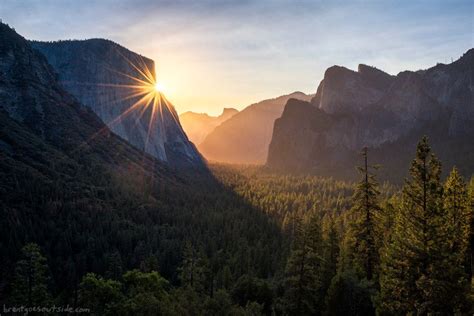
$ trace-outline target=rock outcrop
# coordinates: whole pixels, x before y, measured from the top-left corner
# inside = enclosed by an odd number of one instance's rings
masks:
[[[84,105],[88,107],[102,119],[114,133],[126,140],[139,149],[144,151],[174,167],[195,166],[201,167],[205,164],[194,146],[188,139],[179,122],[178,116],[173,106],[163,95],[156,93],[155,100],[148,98],[143,98],[147,88],[152,90],[155,80],[154,63],[151,59],[141,56],[109,40],[97,39],[79,41],[39,42],[31,42],[32,46],[45,56],[58,75],[61,85]]]
[[[44,56],[36,50],[22,37],[7,25],[0,23],[0,155],[1,159],[0,168],[10,174],[23,174],[27,177],[44,180],[50,177],[63,177],[64,185],[83,185],[76,178],[87,175],[93,174],[94,170],[108,170],[108,172],[117,174],[125,170],[150,170],[157,176],[174,177],[173,173],[164,164],[135,148],[119,137],[113,134],[94,112],[80,104],[72,95],[65,91],[57,79],[57,75]]]
[[[405,70],[396,76],[392,76],[372,67],[360,65],[357,72],[336,65],[328,69],[311,103],[289,100],[281,118],[275,122],[267,163],[270,167],[292,171],[311,172],[328,175],[355,176],[354,167],[358,160],[358,153],[362,147],[369,147],[374,161],[385,165],[382,173],[388,178],[400,178],[406,171],[418,139],[425,134],[430,136],[435,152],[445,161],[448,168],[456,165],[469,175],[474,171],[474,75],[474,49],[471,49],[458,60],[448,65],[439,64],[429,69],[415,72]]]
[[[265,163],[267,156],[268,148],[272,135],[274,121],[281,116],[286,102],[291,98],[309,101],[312,96],[299,92],[294,93],[258,102],[247,107],[218,126],[210,133],[198,147],[200,151],[206,159],[216,161],[231,163],[256,164],[261,164]]]

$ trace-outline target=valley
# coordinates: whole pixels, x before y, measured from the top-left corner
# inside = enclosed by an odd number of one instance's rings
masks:
[[[415,16],[426,26],[398,32],[401,16],[379,11],[391,28],[364,26],[365,20],[377,23],[371,10],[380,10],[379,3],[349,4],[271,3],[218,4],[116,1],[115,5],[94,3],[86,5],[68,2],[75,14],[65,10],[65,3],[27,5],[6,0],[0,11],[18,24],[18,30],[0,20],[0,277],[0,315],[30,314],[35,315],[261,315],[472,315],[474,310],[473,269],[474,229],[474,50],[461,34],[425,32],[437,17]],[[459,23],[468,11],[453,7],[436,13]],[[442,63],[441,55],[448,45],[450,54],[461,54]],[[391,42],[386,47],[370,46],[387,35]],[[344,11],[363,18],[348,24]],[[406,14],[419,8],[400,4]],[[381,62],[380,69],[369,65]]]

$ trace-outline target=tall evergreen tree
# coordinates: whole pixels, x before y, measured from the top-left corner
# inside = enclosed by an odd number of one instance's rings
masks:
[[[338,259],[339,255],[339,235],[335,225],[334,221],[331,217],[327,224],[326,233],[324,243],[323,260],[322,265],[321,280],[322,284],[321,291],[321,295],[324,297],[331,283],[331,281],[337,272]]]
[[[183,258],[181,266],[178,270],[179,270],[179,278],[183,286],[188,286],[192,288],[198,292],[202,292],[204,290],[205,276],[205,270],[204,261],[201,255],[192,245],[188,240],[185,244],[183,252]]]
[[[467,256],[468,263],[466,269],[467,270],[469,283],[471,284],[471,280],[473,275],[474,255],[474,176],[472,176],[470,180],[468,188],[469,204],[469,208],[471,216],[470,225],[470,229],[469,248]]]
[[[122,267],[122,262],[120,254],[118,251],[114,251],[114,252],[106,254],[105,257],[106,266],[105,277],[109,279],[112,279],[117,280],[121,278],[123,270]]]
[[[468,289],[469,288],[468,275],[469,270],[466,267],[471,264],[468,259],[470,234],[472,215],[469,198],[468,191],[466,184],[456,168],[454,167],[445,183],[444,190],[444,209],[446,217],[445,225],[446,233],[446,238],[450,243],[448,251],[449,255],[447,259],[450,261],[449,270],[452,280],[450,283],[450,291],[452,299],[449,304],[455,307],[456,311],[465,311],[468,307],[466,306]]]
[[[406,181],[402,194],[402,200],[400,208],[395,219],[395,226],[391,240],[384,248],[381,280],[380,311],[391,314],[453,314],[456,307],[446,303],[450,302],[452,285],[460,280],[453,278],[450,259],[451,241],[447,239],[446,228],[448,218],[447,213],[443,209],[443,188],[440,180],[441,164],[431,151],[427,137],[423,137],[417,147],[416,156],[410,168],[410,179]]]
[[[313,215],[305,224],[301,221],[296,221],[295,226],[295,235],[290,256],[287,263],[286,272],[286,294],[285,292],[288,314],[302,315],[314,315],[321,311],[321,303],[323,299],[320,294],[321,282],[322,253],[323,249],[322,235],[321,230],[320,221],[317,215]]]
[[[369,281],[373,279],[379,262],[379,257],[377,245],[378,239],[377,221],[379,216],[380,208],[378,199],[380,194],[375,176],[370,170],[378,167],[368,165],[368,150],[364,147],[362,154],[364,161],[364,165],[358,168],[361,175],[361,179],[357,185],[353,197],[353,206],[351,210],[353,215],[353,220],[351,224],[349,234],[350,238],[349,245],[351,246],[352,264],[361,274],[362,278],[367,278]]]
[[[50,303],[51,297],[48,287],[49,273],[46,259],[42,254],[38,245],[34,243],[29,243],[22,248],[22,258],[16,263],[15,272],[12,288],[13,303],[31,306],[36,306],[40,305],[44,306]]]

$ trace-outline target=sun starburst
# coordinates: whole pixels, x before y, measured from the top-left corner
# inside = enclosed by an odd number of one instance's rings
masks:
[[[146,153],[149,142],[156,132],[163,136],[164,130],[164,114],[167,120],[171,118],[179,125],[179,119],[174,109],[165,97],[163,93],[165,88],[163,84],[156,79],[154,70],[150,69],[140,56],[135,63],[119,52],[118,52],[136,73],[136,77],[113,69],[108,69],[129,83],[125,84],[109,83],[101,83],[96,85],[120,90],[118,94],[122,96],[112,103],[119,103],[131,99],[133,103],[121,113],[112,119],[112,121],[106,122],[107,126],[94,135],[89,140],[104,132],[108,131],[109,127],[112,131],[114,126],[132,115],[135,117],[135,125],[144,120],[144,115],[148,122],[143,122],[142,126],[146,126],[145,151]]]

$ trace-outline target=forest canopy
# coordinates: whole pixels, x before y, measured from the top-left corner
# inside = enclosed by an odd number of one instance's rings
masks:
[[[442,164],[431,151],[427,137],[423,138],[418,145],[404,185],[399,187],[377,181],[378,166],[372,164],[369,151],[364,150],[359,163],[360,180],[354,183],[319,177],[278,174],[262,167],[226,165],[211,165],[212,176],[184,178],[173,185],[163,185],[151,179],[139,183],[147,186],[143,193],[132,190],[134,183],[104,173],[99,190],[92,189],[68,200],[71,189],[56,182],[28,181],[18,187],[26,199],[4,202],[1,220],[1,253],[7,258],[2,266],[2,301],[6,306],[66,304],[87,308],[95,315],[325,315],[466,314],[471,312],[471,293],[472,213],[474,201],[474,181],[463,178],[455,168],[442,178]]]

